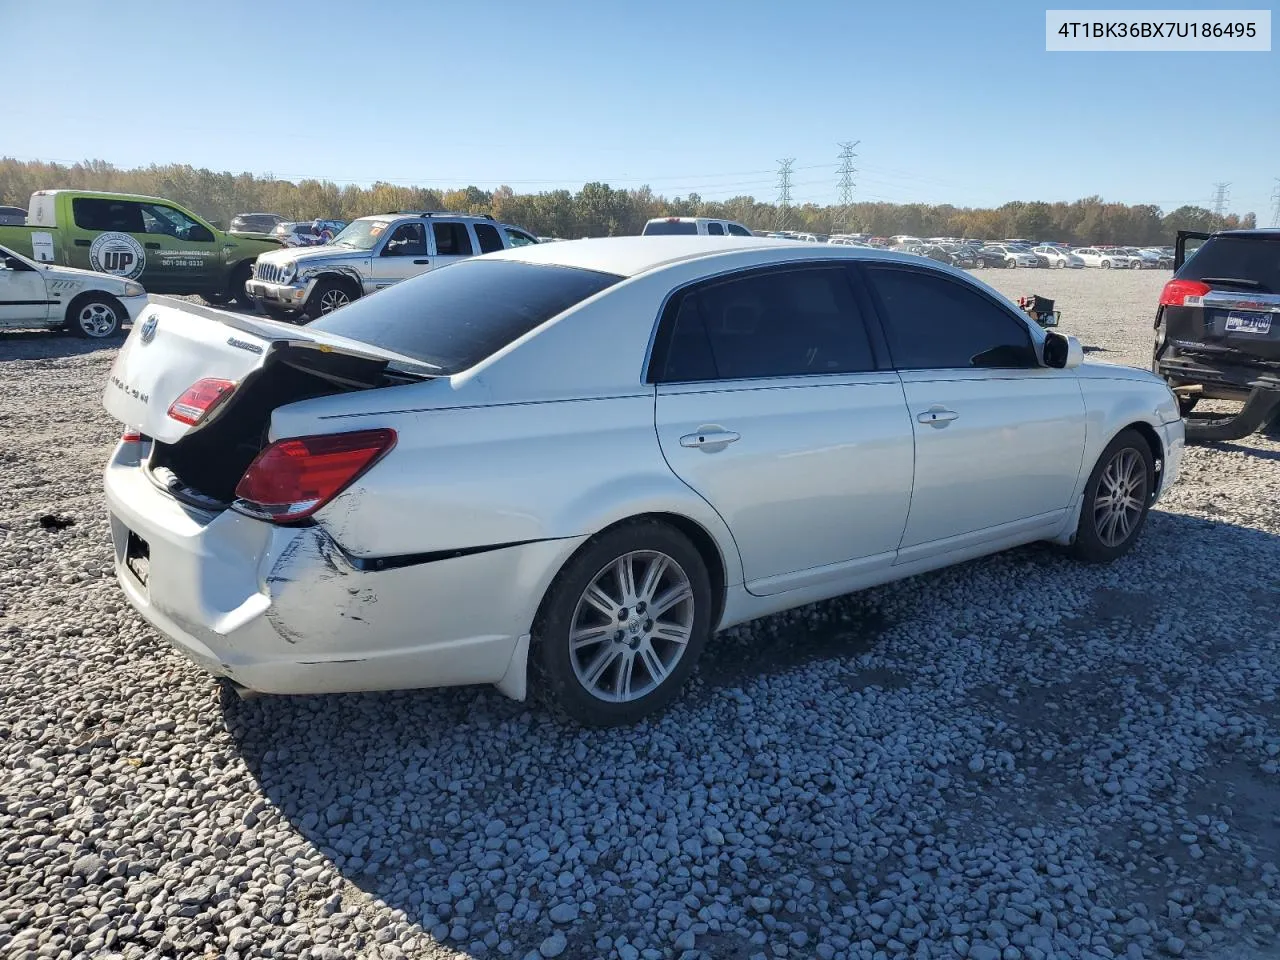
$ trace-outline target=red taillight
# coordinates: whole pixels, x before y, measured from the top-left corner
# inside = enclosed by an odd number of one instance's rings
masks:
[[[1202,297],[1211,292],[1212,287],[1200,281],[1175,279],[1170,281],[1164,286],[1158,303],[1162,306],[1184,306],[1187,297]]]
[[[127,430],[121,434],[121,442],[126,443],[136,443],[141,441],[142,435],[139,431]]]
[[[259,453],[240,480],[235,492],[237,510],[258,518],[280,523],[305,519],[323,506],[353,482],[391,449],[396,441],[396,432],[390,429],[376,429],[349,433],[295,438],[275,442]]]
[[[230,397],[236,385],[233,381],[209,378],[197,381],[172,403],[168,410],[168,416],[182,423],[194,425],[209,417],[213,411]]]

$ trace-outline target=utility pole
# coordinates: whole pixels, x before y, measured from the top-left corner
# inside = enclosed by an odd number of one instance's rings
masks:
[[[1227,199],[1227,190],[1231,184],[1227,182],[1214,183],[1215,191],[1213,213],[1220,218],[1224,217],[1226,212]]]
[[[1271,226],[1276,227],[1280,227],[1280,176],[1276,179],[1276,185],[1271,195],[1272,205],[1272,217]]]
[[[778,202],[775,229],[784,230],[789,226],[792,182],[791,180],[794,158],[779,159]]]
[[[840,223],[847,232],[853,227],[851,221],[854,184],[854,176],[857,171],[853,164],[857,156],[854,150],[861,141],[845,141],[838,144],[840,148],[839,159],[840,160],[838,186],[841,207],[840,214]]]

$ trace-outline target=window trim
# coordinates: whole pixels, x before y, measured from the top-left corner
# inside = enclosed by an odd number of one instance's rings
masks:
[[[859,290],[861,278],[851,275],[852,260],[844,258],[816,259],[804,258],[786,262],[735,267],[691,280],[670,290],[659,307],[642,372],[642,382],[647,385],[755,383],[882,374],[891,369],[886,339],[866,290]],[[874,366],[870,370],[803,374],[783,374],[745,378],[722,378],[692,381],[668,380],[657,372],[665,368],[676,320],[685,296],[706,287],[759,275],[833,268],[841,270],[861,316],[860,321],[868,339]]]
[[[872,301],[874,314],[894,370],[903,373],[917,373],[923,371],[1023,371],[1044,369],[1043,341],[1032,329],[1029,319],[1019,315],[1008,306],[969,279],[955,276],[949,272],[920,265],[879,259],[855,263],[855,269],[862,277],[867,296]],[[892,359],[887,319],[888,314],[868,268],[880,269],[934,277],[952,283],[977,295],[990,304],[1016,324],[1026,334],[1037,364],[1029,367],[975,367],[971,365],[959,367],[900,367]]]

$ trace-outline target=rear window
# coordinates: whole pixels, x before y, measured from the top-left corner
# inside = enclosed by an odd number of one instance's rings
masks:
[[[1231,278],[1257,282],[1262,285],[1258,290],[1269,293],[1280,293],[1280,239],[1214,236],[1209,239],[1181,266],[1176,275],[1178,279],[1203,280],[1207,278]]]
[[[698,233],[696,222],[666,221],[646,223],[642,235],[694,235]]]
[[[397,284],[312,322],[309,326],[388,349],[439,366],[445,376],[468,369],[555,316],[623,279],[617,275],[579,269],[502,260],[468,260],[451,264]]]

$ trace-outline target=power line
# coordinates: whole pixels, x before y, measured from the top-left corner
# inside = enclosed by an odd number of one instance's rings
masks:
[[[792,172],[795,158],[779,159],[778,186],[778,202],[775,229],[780,230],[785,230],[789,224],[792,184]]]
[[[853,151],[861,141],[846,141],[840,142],[838,187],[841,207],[839,220],[846,231],[852,230],[851,215],[851,206],[853,201],[854,181],[854,176],[856,169],[853,164],[857,154]]]
[[[1271,226],[1276,227],[1280,227],[1280,176],[1276,179],[1276,185],[1271,194],[1272,205],[1272,217]]]
[[[1214,183],[1215,190],[1213,211],[1216,217],[1222,217],[1225,215],[1227,202],[1227,191],[1231,184],[1227,182]]]

